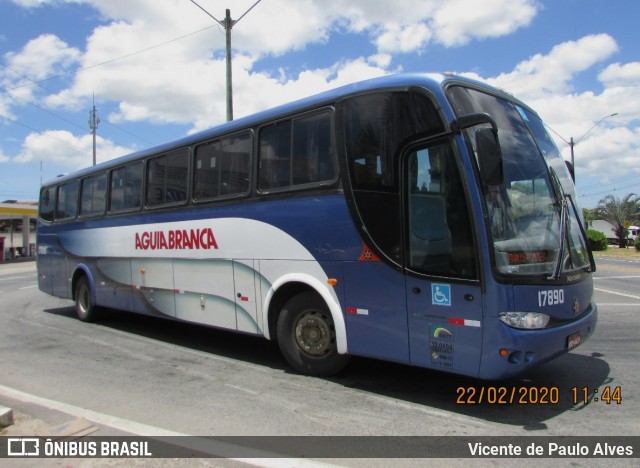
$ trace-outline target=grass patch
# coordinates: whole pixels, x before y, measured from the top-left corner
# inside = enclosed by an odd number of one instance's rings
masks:
[[[635,247],[631,246],[627,248],[620,248],[616,246],[612,246],[610,245],[606,251],[594,251],[593,253],[594,257],[610,257],[640,260],[640,252],[636,251]]]

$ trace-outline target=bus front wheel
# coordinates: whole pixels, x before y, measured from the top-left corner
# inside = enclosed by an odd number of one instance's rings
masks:
[[[98,319],[99,312],[97,306],[93,303],[90,285],[88,279],[83,275],[77,282],[75,293],[76,313],[78,318],[82,321],[87,322],[92,322]]]
[[[277,328],[277,337],[280,350],[289,364],[297,371],[307,375],[322,376],[335,374],[343,368],[348,362],[348,356],[337,354],[335,327],[330,312],[322,299],[316,294],[312,292],[305,292],[292,297],[284,306],[278,319]]]

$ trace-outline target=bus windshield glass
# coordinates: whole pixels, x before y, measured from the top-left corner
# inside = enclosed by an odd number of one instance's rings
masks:
[[[474,113],[488,113],[498,126],[498,137],[501,149],[504,177],[501,185],[483,186],[484,198],[496,268],[500,274],[531,275],[545,275],[551,278],[557,278],[559,274],[589,267],[590,262],[583,231],[581,227],[579,210],[575,202],[575,191],[568,171],[558,151],[539,118],[532,112],[508,100],[472,89],[456,86],[449,89],[449,95],[458,116]],[[468,141],[474,146],[476,126],[466,130]]]

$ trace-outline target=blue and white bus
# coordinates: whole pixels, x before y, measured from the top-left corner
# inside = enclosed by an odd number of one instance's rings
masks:
[[[594,261],[587,244],[571,174],[536,113],[518,99],[484,84],[448,74],[407,74],[379,78],[346,86],[228,123],[180,140],[106,162],[45,183],[41,189],[38,231],[38,270],[40,290],[75,301],[78,318],[93,321],[101,309],[110,308],[206,325],[276,340],[286,360],[297,371],[311,375],[327,375],[341,370],[352,354],[489,379],[505,378],[566,353],[586,340],[594,331],[598,314],[593,294]]]

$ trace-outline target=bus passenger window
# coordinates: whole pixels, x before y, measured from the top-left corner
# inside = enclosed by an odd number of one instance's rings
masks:
[[[47,188],[42,190],[40,200],[39,215],[42,220],[50,222],[54,220],[55,198],[55,189],[51,188]]]
[[[195,151],[194,192],[194,198],[197,200],[210,199],[219,195],[219,169],[221,157],[220,141],[214,142],[198,146]]]
[[[75,218],[77,214],[78,181],[71,181],[71,182],[58,186],[58,193],[56,207],[56,220]]]
[[[324,182],[333,180],[336,175],[333,153],[331,113],[326,112],[301,117],[263,128],[260,133],[259,190],[268,190],[276,188],[291,188]]]
[[[250,133],[245,133],[229,137],[201,145],[195,148],[194,171],[194,199],[200,201],[224,196],[245,194],[249,191],[252,142]]]
[[[80,208],[80,216],[92,216],[104,214],[106,206],[106,186],[107,174],[103,173],[95,176],[88,177],[82,180],[81,185]]]
[[[330,113],[324,113],[294,120],[293,155],[292,159],[293,185],[298,185],[331,180],[335,177],[332,156]]]
[[[187,197],[188,161],[188,149],[184,148],[152,159],[148,162],[147,169],[147,195],[146,202],[148,206],[155,206],[167,204],[172,204],[186,201]]]
[[[291,120],[263,128],[260,133],[259,166],[259,188],[265,190],[289,186],[291,185]]]
[[[110,211],[114,212],[121,211],[138,209],[141,207],[142,195],[142,162],[137,162],[120,168],[114,169],[111,174]]]
[[[225,195],[240,194],[248,192],[250,183],[251,143],[251,134],[247,133],[236,136],[222,139],[222,161],[220,171],[220,195]]]

